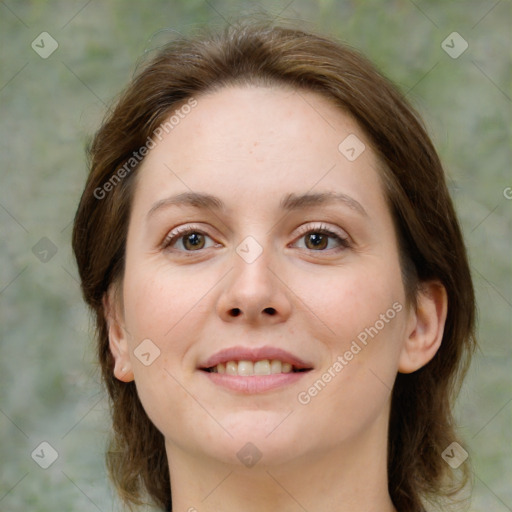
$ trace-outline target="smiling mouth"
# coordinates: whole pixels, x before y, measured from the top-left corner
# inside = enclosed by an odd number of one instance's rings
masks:
[[[233,360],[218,364],[214,366],[206,368],[199,368],[204,372],[247,377],[254,376],[297,373],[310,371],[313,368],[307,368],[295,366],[290,363],[281,361],[277,359],[264,359],[256,361],[242,360],[239,361]]]

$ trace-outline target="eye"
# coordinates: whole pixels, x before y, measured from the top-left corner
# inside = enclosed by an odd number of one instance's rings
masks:
[[[206,239],[212,240],[205,232],[192,226],[178,228],[170,232],[166,237],[162,243],[162,249],[169,249],[188,252],[195,252],[206,248]],[[177,248],[173,246],[179,246]]]
[[[207,238],[213,242],[213,239],[202,230],[194,226],[186,226],[177,228],[169,233],[161,244],[162,249],[188,253],[197,252],[210,247],[220,245],[214,243],[207,247]],[[298,240],[305,239],[305,249],[317,252],[326,252],[333,249],[335,253],[351,246],[348,237],[327,228],[324,224],[317,227],[306,227],[302,229]],[[329,246],[332,239],[335,247]]]
[[[335,244],[338,248],[334,247],[334,252],[348,248],[350,245],[348,237],[329,229],[324,225],[321,225],[315,228],[307,227],[302,230],[299,239],[305,239],[305,243],[306,249],[318,252],[326,252],[326,249],[333,249],[333,247],[329,247],[330,239],[333,239]]]

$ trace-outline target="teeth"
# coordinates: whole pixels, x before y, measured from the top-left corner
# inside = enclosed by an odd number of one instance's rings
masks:
[[[271,372],[272,374],[281,373],[282,369],[282,365],[281,361],[277,360],[272,360],[270,364]]]
[[[271,368],[269,360],[261,360],[263,361],[258,361],[254,363],[254,374],[259,375],[270,375],[271,373]]]
[[[239,361],[238,364],[238,375],[245,376],[255,375],[254,374],[254,365],[252,361]]]
[[[219,364],[213,368],[213,372],[222,374],[243,376],[266,375],[284,373],[291,373],[293,369],[291,363],[284,363],[278,360],[269,360],[267,359],[254,362],[245,360],[239,361],[231,361]]]
[[[282,372],[284,373],[288,373],[292,372],[292,365],[289,363],[282,363]]]
[[[238,365],[235,361],[231,361],[226,363],[226,374],[231,375],[238,375]]]

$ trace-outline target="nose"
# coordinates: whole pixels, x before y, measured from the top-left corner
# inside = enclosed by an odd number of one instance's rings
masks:
[[[270,257],[271,249],[264,249],[258,257],[252,261],[241,252],[234,252],[232,261],[233,267],[226,277],[222,291],[217,303],[217,313],[225,321],[255,325],[259,324],[266,325],[284,322],[290,315],[292,308],[290,301],[290,291],[276,261]]]

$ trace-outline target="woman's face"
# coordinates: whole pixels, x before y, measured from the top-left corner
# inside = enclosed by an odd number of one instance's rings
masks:
[[[168,449],[239,464],[261,456],[261,463],[274,464],[359,442],[374,428],[386,429],[390,396],[410,318],[401,277],[396,235],[378,176],[376,156],[357,123],[316,93],[277,88],[231,87],[197,98],[197,103],[150,151],[139,169],[127,241],[123,296],[122,331],[112,345],[118,356],[116,375],[121,377],[121,364],[134,377],[140,398],[152,422],[165,436]],[[185,201],[191,194],[215,196],[209,199]]]

